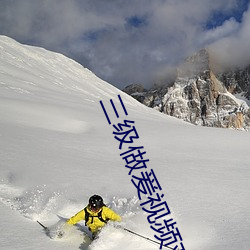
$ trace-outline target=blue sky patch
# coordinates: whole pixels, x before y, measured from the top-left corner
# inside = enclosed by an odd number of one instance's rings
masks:
[[[209,21],[206,23],[205,28],[208,29],[212,29],[222,25],[225,21],[231,19],[229,18],[233,18],[239,23],[241,23],[244,12],[247,11],[249,2],[249,0],[239,0],[237,9],[232,10],[230,13],[226,13],[222,11],[224,10],[214,12],[211,17]]]
[[[134,15],[136,16],[132,16],[126,19],[127,23],[127,25],[131,27],[138,28],[142,26],[145,26],[147,22],[147,19],[145,17],[141,17]]]

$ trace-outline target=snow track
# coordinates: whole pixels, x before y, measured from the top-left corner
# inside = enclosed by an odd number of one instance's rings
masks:
[[[14,203],[14,199],[22,194],[22,190],[21,190],[17,188],[12,187],[7,184],[0,184],[0,201],[4,204],[10,207],[13,207]]]
[[[59,206],[60,202],[60,194],[57,193],[49,194],[46,193],[46,186],[41,187],[37,187],[31,190],[22,190],[24,189],[14,187],[8,184],[0,184],[0,201],[7,206],[14,210],[18,211],[22,215],[27,218],[32,220],[36,220],[36,218],[45,218],[49,216]]]

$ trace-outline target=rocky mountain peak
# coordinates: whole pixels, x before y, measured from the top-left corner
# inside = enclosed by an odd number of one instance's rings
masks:
[[[197,125],[216,127],[243,129],[248,129],[250,126],[250,111],[249,107],[245,101],[237,98],[232,94],[239,93],[247,95],[250,91],[247,90],[250,84],[250,75],[248,70],[226,72],[218,74],[213,71],[208,50],[203,49],[189,57],[178,67],[175,81],[169,86],[154,87],[148,91],[141,87],[129,93],[139,101],[150,107],[154,108],[168,115],[171,115]]]
[[[189,57],[178,67],[177,72],[177,77],[193,77],[197,75],[201,75],[206,73],[206,72],[210,70],[210,65],[209,54],[207,50],[206,49],[202,49],[193,55]]]

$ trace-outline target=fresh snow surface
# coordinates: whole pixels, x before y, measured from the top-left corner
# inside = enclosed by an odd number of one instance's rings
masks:
[[[1,220],[0,249],[8,250],[19,249],[44,249],[135,250],[139,249],[148,250],[158,249],[159,246],[114,227],[112,223],[102,230],[99,238],[92,243],[84,233],[83,222],[66,230],[65,236],[61,239],[48,237],[35,220],[38,220],[53,229],[65,222],[57,216],[68,218],[83,208],[87,204],[89,196],[96,193],[103,196],[106,204],[123,217],[121,225],[147,237],[154,239],[154,233],[147,220],[147,214],[141,210],[136,189],[132,183],[123,159],[120,155],[119,142],[114,138],[112,125],[108,124],[100,104],[102,100],[113,125],[126,119],[133,121],[140,138],[136,140],[137,146],[144,146],[148,160],[147,166],[155,172],[171,211],[171,216],[176,221],[182,236],[184,245],[187,250],[250,250],[250,220],[249,216],[250,202],[249,132],[194,126],[145,107],[127,95],[97,77],[91,72],[75,62],[61,55],[39,48],[22,45],[9,38],[0,36],[0,204]],[[110,103],[110,98],[114,101],[120,116],[117,119]],[[117,95],[121,96],[129,116],[125,116]]]

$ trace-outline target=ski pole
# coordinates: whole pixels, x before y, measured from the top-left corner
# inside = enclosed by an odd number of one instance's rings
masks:
[[[122,229],[130,233],[145,239],[152,242],[157,244],[160,245],[160,243],[156,241],[144,236],[130,230],[125,228],[121,227]],[[175,249],[167,246],[165,246],[163,245],[165,247],[173,250]]]
[[[42,223],[37,220],[37,223],[43,227],[45,231],[49,229],[48,228],[42,224]]]

